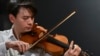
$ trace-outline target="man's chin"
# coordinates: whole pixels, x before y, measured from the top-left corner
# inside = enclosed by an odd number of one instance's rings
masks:
[[[32,30],[30,28],[29,30],[25,30],[24,32],[28,32]]]

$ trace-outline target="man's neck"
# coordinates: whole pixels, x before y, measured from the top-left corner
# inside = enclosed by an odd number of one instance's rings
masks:
[[[19,40],[20,34],[20,32],[15,28],[13,28],[13,31],[15,38]]]

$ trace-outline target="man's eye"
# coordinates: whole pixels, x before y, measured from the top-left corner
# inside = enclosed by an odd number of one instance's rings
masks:
[[[25,20],[26,20],[29,18],[27,17],[22,18]]]

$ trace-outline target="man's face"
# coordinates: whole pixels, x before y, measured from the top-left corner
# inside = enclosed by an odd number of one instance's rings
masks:
[[[31,30],[34,22],[34,18],[32,12],[28,9],[24,8],[20,8],[20,9],[16,17],[15,18],[13,23],[15,28],[21,32],[26,32]]]

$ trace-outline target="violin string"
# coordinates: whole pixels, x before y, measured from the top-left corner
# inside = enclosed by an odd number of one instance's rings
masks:
[[[31,45],[30,49],[40,42],[42,40],[45,38],[47,38],[47,34],[48,35],[54,30],[58,27],[68,19],[76,13],[76,11],[73,11],[72,13],[68,15],[65,19],[60,22],[47,33],[40,38],[40,39],[35,42],[33,42],[35,43]]]

